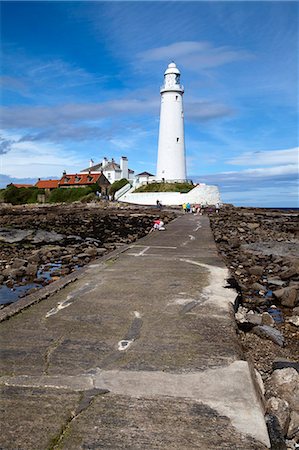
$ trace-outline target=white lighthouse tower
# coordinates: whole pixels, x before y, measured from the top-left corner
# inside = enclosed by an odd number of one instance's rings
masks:
[[[160,90],[161,96],[161,106],[158,151],[157,170],[156,180],[181,181],[186,180],[186,164],[185,153],[184,130],[183,95],[184,89],[180,82],[180,72],[173,61],[168,66],[164,74],[164,83]]]

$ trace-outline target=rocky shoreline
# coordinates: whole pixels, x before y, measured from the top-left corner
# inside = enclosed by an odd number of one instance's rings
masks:
[[[97,257],[102,256],[117,248],[130,243],[146,235],[152,227],[154,218],[158,216],[163,218],[165,223],[174,218],[176,213],[162,211],[158,213],[156,209],[150,208],[144,208],[124,207],[114,203],[109,205],[96,203],[83,206],[81,204],[46,206],[39,206],[33,205],[19,206],[1,205],[0,210],[0,299],[2,307],[51,283],[87,264]]]
[[[219,214],[209,213],[215,240],[220,254],[229,268],[231,275],[230,283],[239,293],[235,309],[240,341],[247,359],[252,362],[260,377],[262,389],[264,393],[266,418],[272,442],[272,449],[292,449],[299,448],[299,277],[299,230],[298,211],[289,211],[246,208],[237,208],[227,205],[221,209]]]

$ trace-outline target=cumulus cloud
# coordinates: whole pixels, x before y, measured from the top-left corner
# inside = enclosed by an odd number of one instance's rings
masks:
[[[297,171],[298,169],[298,161],[299,151],[298,147],[293,148],[280,150],[260,151],[247,152],[227,161],[229,164],[246,166],[247,165],[261,166],[282,165],[293,164],[297,164]]]
[[[205,41],[180,41],[169,45],[150,49],[139,54],[139,59],[144,62],[153,62],[169,60],[171,58],[179,62],[180,65],[187,69],[196,71],[200,69],[216,67],[235,61],[251,58],[254,56],[247,51],[237,49],[227,46],[223,46],[215,47],[212,43]]]
[[[47,143],[25,142],[15,142],[12,146],[10,152],[2,156],[0,171],[11,177],[22,178],[47,177],[51,174],[61,175],[64,169],[71,171],[76,171],[86,165],[86,160],[81,157],[74,152],[66,149],[59,145],[55,145]]]

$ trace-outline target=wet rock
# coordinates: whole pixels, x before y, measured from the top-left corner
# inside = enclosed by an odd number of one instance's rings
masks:
[[[269,285],[280,286],[285,286],[283,285],[287,284],[278,277],[269,277],[267,278],[267,282]]]
[[[267,414],[265,417],[267,427],[271,444],[271,450],[287,450],[286,444],[285,443],[282,429],[276,416],[272,414]]]
[[[265,339],[269,339],[278,345],[282,347],[284,346],[284,338],[280,331],[270,326],[264,325],[258,325],[254,327],[253,326],[252,332],[258,336]]]
[[[271,414],[277,417],[278,420],[284,436],[286,435],[289,427],[290,419],[290,413],[291,413],[289,405],[287,401],[277,397],[272,397],[267,401],[266,405],[266,409],[267,413]]]
[[[32,230],[28,230],[10,229],[0,228],[0,242],[3,242],[11,244],[16,243],[22,242],[22,241],[27,239],[31,236],[32,236],[33,231]]]
[[[37,244],[44,243],[59,242],[64,240],[64,236],[61,234],[57,233],[54,231],[37,230],[32,240],[33,243]]]
[[[282,305],[290,308],[294,308],[296,306],[297,302],[297,290],[293,287],[286,287],[281,289],[273,291],[273,294],[275,298],[279,300]]]
[[[277,359],[272,363],[273,370],[279,369],[290,368],[294,368],[299,374],[299,362],[285,360]]]
[[[289,428],[288,426],[287,437],[290,439],[294,439],[299,441],[299,412],[295,411],[292,411],[290,417]]]

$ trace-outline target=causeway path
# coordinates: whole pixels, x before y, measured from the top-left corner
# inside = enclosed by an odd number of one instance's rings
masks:
[[[265,449],[270,447],[261,405],[250,368],[243,355],[237,339],[233,308],[236,292],[226,287],[227,269],[218,255],[207,216],[185,214],[168,224],[165,231],[153,232],[108,259],[99,259],[89,265],[75,281],[49,297],[2,322],[0,326],[1,356],[1,419],[0,450],[98,449],[157,449],[174,450]]]

